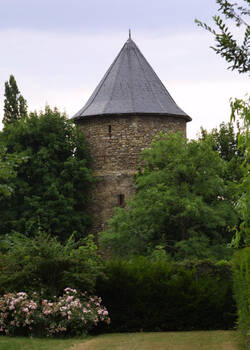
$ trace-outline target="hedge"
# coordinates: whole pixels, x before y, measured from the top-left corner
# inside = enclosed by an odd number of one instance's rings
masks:
[[[98,332],[122,332],[145,331],[175,331],[221,329],[233,329],[236,319],[236,308],[232,293],[232,283],[230,263],[217,264],[207,261],[200,262],[172,264],[166,261],[153,262],[145,258],[138,258],[130,261],[120,260],[113,260],[106,262],[105,270],[106,278],[101,277],[97,280],[96,293],[101,296],[109,311],[111,322],[111,326],[99,328]]]
[[[250,283],[250,247],[245,247],[247,248],[242,249],[235,253],[232,260],[233,280],[233,288],[234,294],[236,301],[238,313],[238,327],[246,338],[248,335],[248,340],[250,344]]]

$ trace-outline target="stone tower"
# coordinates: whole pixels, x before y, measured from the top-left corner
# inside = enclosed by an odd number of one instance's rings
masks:
[[[141,151],[149,146],[153,138],[158,132],[179,131],[186,135],[186,123],[192,119],[178,107],[152,68],[142,54],[129,35],[129,38],[85,105],[73,118],[78,126],[84,134],[88,142],[93,160],[94,175],[99,179],[93,194],[92,210],[95,216],[95,233],[103,230],[108,219],[112,217],[115,206],[125,206],[125,200],[133,194],[134,190],[133,176],[136,171]]]

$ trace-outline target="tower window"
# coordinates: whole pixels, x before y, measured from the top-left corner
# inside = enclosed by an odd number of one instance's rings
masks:
[[[112,129],[110,124],[108,128],[109,135],[111,138],[111,133]]]
[[[118,204],[121,208],[122,207],[125,205],[125,195],[123,194],[119,194],[118,197]]]

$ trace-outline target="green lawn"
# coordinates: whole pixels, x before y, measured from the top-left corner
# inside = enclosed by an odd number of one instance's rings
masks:
[[[82,343],[85,340],[81,339],[60,339],[36,338],[13,337],[0,336],[0,350],[64,350],[68,349],[76,344]]]
[[[75,339],[59,340],[47,339],[25,338],[20,338],[0,337],[0,350],[61,350],[65,349],[69,350],[240,350],[244,349],[240,345],[240,341],[237,333],[233,331],[195,331],[191,332],[139,333],[109,334],[94,337],[90,337],[86,339]]]

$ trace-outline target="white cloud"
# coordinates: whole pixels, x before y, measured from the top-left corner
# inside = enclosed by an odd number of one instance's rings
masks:
[[[244,98],[248,88],[248,83],[237,82],[217,81],[211,83],[207,82],[197,82],[193,83],[187,82],[179,82],[171,82],[171,91],[175,97],[175,101],[183,108],[185,112],[191,116],[193,120],[187,124],[187,134],[189,138],[196,138],[201,126],[208,130],[219,126],[223,122],[230,122],[230,98]]]

